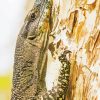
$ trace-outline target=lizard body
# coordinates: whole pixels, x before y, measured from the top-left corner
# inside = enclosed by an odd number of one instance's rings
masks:
[[[38,4],[36,0],[34,7],[33,8],[27,16],[25,20],[24,24],[21,30],[17,40],[15,52],[14,66],[13,75],[13,86],[11,100],[29,100],[37,94],[37,88],[40,87],[38,88],[42,87],[40,83],[43,83],[43,85],[45,84],[45,80],[41,80],[41,74],[45,72],[46,68],[45,61],[46,63],[47,56],[48,38],[50,31],[50,12],[51,10],[50,5],[48,9],[47,5],[48,6],[50,2],[49,0],[39,0],[42,2]],[[43,82],[38,82],[41,81]],[[42,66],[41,64],[42,62]]]
[[[47,53],[49,38],[49,34],[51,30],[51,18],[52,4],[52,0],[36,0],[35,4],[33,8],[28,15],[27,15],[23,26],[18,37],[16,45],[15,54],[14,66],[13,75],[13,86],[11,100],[65,100],[67,90],[68,86],[70,69],[70,64],[68,60],[66,58],[66,53],[64,52],[59,58],[59,60],[61,63],[62,64],[59,77],[58,78],[58,82],[57,86],[52,88],[52,90],[48,91],[46,89],[46,85],[45,80],[47,65]]]

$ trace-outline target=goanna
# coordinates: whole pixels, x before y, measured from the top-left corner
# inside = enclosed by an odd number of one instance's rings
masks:
[[[52,5],[50,0],[36,0],[34,6],[30,12],[27,16],[26,18],[23,26],[18,37],[16,45],[14,62],[13,75],[13,84],[11,100],[31,100],[39,91],[36,90],[41,90],[41,86],[43,91],[44,89],[45,91],[45,80],[44,78],[46,71],[47,64],[46,66],[47,58],[47,51],[49,38],[49,34],[51,29],[50,23],[51,19],[50,17]]]
[[[65,100],[67,90],[68,86],[70,69],[70,64],[68,60],[66,58],[66,53],[64,52],[59,58],[59,60],[61,63],[62,64],[59,77],[58,78],[58,82],[57,86],[52,88],[52,90],[48,91],[46,89],[45,78],[46,74],[47,62],[47,53],[49,37],[49,34],[51,30],[52,25],[51,24],[51,20],[52,2],[49,0],[36,0],[35,4],[33,8],[27,16],[25,20],[24,24],[18,36],[15,53],[14,67],[13,74],[13,86],[11,100]]]

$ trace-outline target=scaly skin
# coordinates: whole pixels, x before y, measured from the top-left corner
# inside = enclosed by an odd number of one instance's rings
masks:
[[[52,4],[52,0],[36,0],[35,4],[33,8],[28,15],[27,15],[23,26],[18,37],[17,44],[16,42],[15,57],[14,63],[13,78],[13,86],[11,100],[65,100],[66,95],[68,87],[70,71],[70,64],[66,57],[66,52],[63,53],[59,58],[59,60],[61,63],[62,64],[59,77],[58,76],[58,81],[57,86],[53,87],[52,90],[48,91],[46,89],[45,79],[47,66],[47,53],[49,37],[49,34],[51,30],[51,18]]]
[[[50,30],[50,23],[51,5],[49,0],[40,0],[40,4],[37,0],[33,8],[27,16],[26,18],[23,26],[18,37],[16,45],[15,54],[14,66],[13,73],[13,86],[11,100],[31,100],[39,91],[40,88],[45,89],[45,81],[42,77],[43,72],[45,77],[46,68],[47,54],[48,43]]]

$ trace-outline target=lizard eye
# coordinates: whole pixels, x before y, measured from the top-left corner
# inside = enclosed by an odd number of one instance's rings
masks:
[[[35,13],[32,13],[31,17],[34,21],[35,17]]]

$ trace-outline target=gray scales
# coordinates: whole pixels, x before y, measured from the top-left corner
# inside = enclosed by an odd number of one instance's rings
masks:
[[[13,84],[12,91],[11,100],[65,100],[67,90],[68,86],[70,70],[70,64],[66,57],[66,54],[68,53],[65,52],[59,56],[59,62],[60,60],[62,64],[59,77],[58,78],[58,82],[57,86],[52,88],[52,90],[48,91],[47,92],[45,78],[46,74],[47,64],[47,53],[49,42],[49,36],[51,31],[52,25],[51,10],[52,12],[52,2],[49,0],[36,0],[32,9],[26,17],[24,23],[17,40],[15,52],[14,66],[13,71]]]

